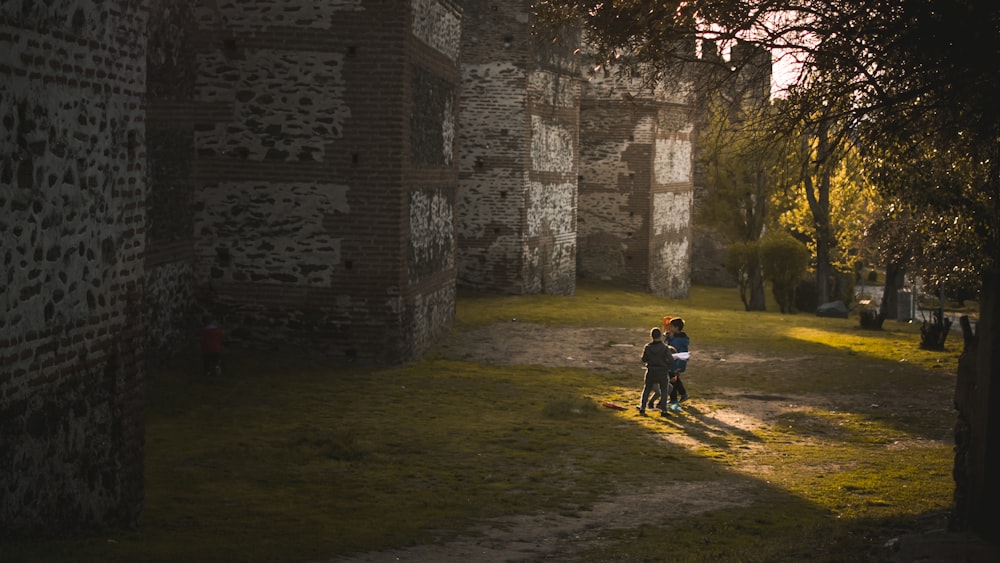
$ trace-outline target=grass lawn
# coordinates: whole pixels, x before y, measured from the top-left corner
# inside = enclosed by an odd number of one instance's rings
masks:
[[[581,515],[601,500],[657,482],[688,484],[730,482],[749,495],[741,506],[680,516],[670,524],[606,525],[568,558],[579,561],[884,561],[884,542],[903,533],[943,527],[952,492],[951,402],[961,338],[954,334],[945,353],[919,350],[919,325],[886,321],[884,331],[862,331],[857,320],[743,311],[735,290],[694,287],[690,299],[673,300],[607,286],[580,283],[573,297],[460,295],[452,338],[512,321],[556,327],[604,327],[634,329],[636,345],[663,315],[685,316],[693,341],[690,386],[696,387],[700,411],[739,412],[741,402],[782,405],[814,395],[829,402],[817,407],[806,401],[749,428],[728,427],[705,415],[685,426],[600,407],[605,400],[634,405],[640,384],[636,363],[604,370],[527,364],[507,365],[450,357],[434,348],[421,359],[390,370],[324,365],[250,351],[227,351],[225,375],[215,379],[200,378],[194,354],[150,371],[147,388],[145,513],[138,531],[107,530],[67,539],[0,542],[1,561],[314,561],[376,550],[440,543],[475,535],[498,518],[528,514]],[[735,368],[724,360],[737,356],[769,359]],[[605,349],[622,344],[606,340],[593,345]]]

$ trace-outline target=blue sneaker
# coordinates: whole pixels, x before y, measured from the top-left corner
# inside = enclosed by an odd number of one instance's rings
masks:
[[[683,410],[681,406],[677,403],[671,403],[669,409],[675,412],[683,412]]]

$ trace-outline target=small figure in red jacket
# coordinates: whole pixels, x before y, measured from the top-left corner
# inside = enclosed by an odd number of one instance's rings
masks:
[[[209,317],[204,318],[205,324],[201,331],[201,342],[203,354],[204,368],[207,375],[221,375],[221,355],[223,348],[223,342],[224,336],[221,328],[216,321]]]

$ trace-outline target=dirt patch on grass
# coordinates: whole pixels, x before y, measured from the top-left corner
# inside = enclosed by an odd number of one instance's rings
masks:
[[[646,332],[623,328],[550,327],[514,321],[463,333],[461,339],[450,339],[436,351],[443,358],[480,362],[493,365],[532,365],[589,369],[600,373],[615,374],[636,388],[634,400],[627,405],[631,409],[637,402],[644,371],[640,361],[642,348],[647,341]],[[717,418],[720,422],[742,431],[753,431],[784,412],[803,408],[802,405],[831,404],[829,398],[819,394],[805,396],[748,394],[744,389],[717,389],[709,403],[699,402],[701,415]],[[711,364],[713,371],[724,376],[730,370],[738,371],[748,365],[769,363],[768,371],[778,376],[800,370],[803,362],[814,360],[812,356],[780,357],[726,352],[709,348],[698,348],[693,351],[692,363]]]
[[[710,511],[751,505],[755,499],[747,487],[724,481],[677,483],[650,487],[641,491],[619,494],[595,505],[589,511],[572,514],[548,514],[499,518],[474,531],[474,535],[440,545],[422,545],[400,550],[380,551],[334,560],[340,562],[392,563],[401,561],[447,563],[534,561],[566,556],[574,552],[597,546],[600,542],[599,533],[611,529],[633,529],[644,525],[651,526],[666,525],[679,514],[690,516]]]
[[[446,543],[362,554],[336,561],[387,562],[391,561],[478,562],[532,561],[566,556],[597,545],[600,530],[659,526],[673,519],[752,504],[759,495],[748,480],[735,478],[721,480],[662,484],[642,491],[615,491],[611,484],[609,496],[586,512],[508,517],[492,521],[471,535]],[[768,377],[796,377],[813,356],[779,357],[696,348],[692,360],[699,370],[709,365],[716,378],[711,394],[699,395],[698,382],[688,382],[692,396],[684,414],[676,414],[667,421],[678,428],[656,436],[685,448],[703,448],[709,440],[725,440],[733,453],[727,458],[736,474],[760,476],[775,471],[773,467],[757,462],[755,453],[766,447],[753,434],[773,427],[779,419],[792,413],[836,408],[829,394],[773,394],[748,392],[743,384],[719,385],[727,377],[746,372],[747,367],[767,363]],[[626,416],[638,416],[633,407],[637,404],[643,372],[639,357],[647,336],[642,330],[618,328],[549,327],[513,321],[466,332],[448,341],[433,352],[437,357],[497,365],[532,365],[589,369],[606,375],[618,385],[633,389],[621,403],[627,407]],[[918,402],[925,407],[940,401],[940,397],[909,397],[907,408]],[[854,400],[867,404],[871,399],[862,393],[852,400],[846,392],[837,394],[836,401]],[[786,440],[806,443],[816,438],[798,434]],[[906,443],[893,443],[892,448],[907,448]]]

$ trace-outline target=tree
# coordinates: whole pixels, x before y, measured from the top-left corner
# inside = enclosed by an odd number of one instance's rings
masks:
[[[763,274],[756,259],[750,260],[746,248],[752,248],[765,232],[769,222],[772,193],[776,188],[771,171],[775,165],[773,145],[761,129],[752,125],[767,108],[744,105],[736,114],[724,105],[716,101],[708,104],[703,128],[699,133],[699,157],[706,169],[711,193],[699,210],[699,220],[711,226],[737,248],[730,253],[730,270],[735,276],[746,310],[766,310]]]
[[[800,140],[801,149],[790,156],[788,188],[775,194],[774,207],[781,210],[777,227],[788,232],[807,245],[815,259],[817,293],[820,304],[831,300],[831,285],[834,271],[848,272],[853,270],[861,250],[861,239],[880,196],[863,176],[860,155],[852,143],[845,139],[837,157],[827,161],[826,165],[816,170],[805,169],[801,163],[816,160],[818,139],[810,143],[809,135],[803,135]]]
[[[761,261],[765,275],[772,283],[773,292],[782,313],[794,313],[794,308],[796,287],[806,272],[810,254],[806,247],[800,242],[786,233],[774,233],[762,238],[760,245],[760,253]]]
[[[920,236],[917,228],[918,212],[907,204],[897,199],[882,206],[879,213],[874,215],[872,221],[866,229],[864,235],[868,253],[885,266],[885,278],[879,314],[881,318],[897,318],[897,292],[904,287],[905,274],[909,266],[920,254]]]
[[[925,319],[921,328],[921,348],[943,350],[945,341],[950,333],[951,321],[944,314],[946,294],[960,299],[977,294],[982,264],[987,261],[981,235],[975,228],[985,224],[974,217],[988,215],[982,193],[966,188],[984,184],[988,179],[974,177],[981,169],[969,165],[967,156],[955,155],[943,160],[932,147],[920,146],[910,147],[908,143],[881,155],[878,147],[869,148],[871,177],[881,185],[884,192],[896,194],[897,200],[884,216],[869,227],[869,237],[878,253],[887,260],[886,296],[893,299],[903,280],[892,280],[890,274],[901,277],[904,264],[924,281],[924,289],[937,297],[938,305],[930,320]],[[933,212],[928,212],[920,205],[899,200],[905,192],[921,185],[944,187],[948,189],[920,189],[922,196],[909,199],[935,199]],[[883,308],[882,315],[894,316],[894,308]],[[895,304],[895,300],[883,299],[883,307]]]
[[[745,310],[750,311],[751,307],[750,295],[757,278],[763,275],[760,262],[759,247],[758,241],[737,241],[729,245],[726,265],[727,269],[736,281],[739,294]]]
[[[873,225],[872,232],[877,238],[875,246],[888,259],[886,263],[900,263],[900,252],[904,251],[911,270],[923,279],[928,290],[937,294],[942,292],[960,299],[977,293],[983,265],[989,262],[989,250],[986,244],[993,235],[990,231],[991,197],[981,187],[989,184],[988,169],[975,165],[974,158],[989,158],[979,147],[968,147],[964,153],[955,152],[954,147],[941,150],[926,143],[913,143],[912,136],[920,133],[913,131],[890,147],[876,146],[868,148],[864,167],[871,181],[879,186],[880,191],[890,195],[894,202],[884,220]],[[882,143],[890,143],[892,139],[884,139]]]

